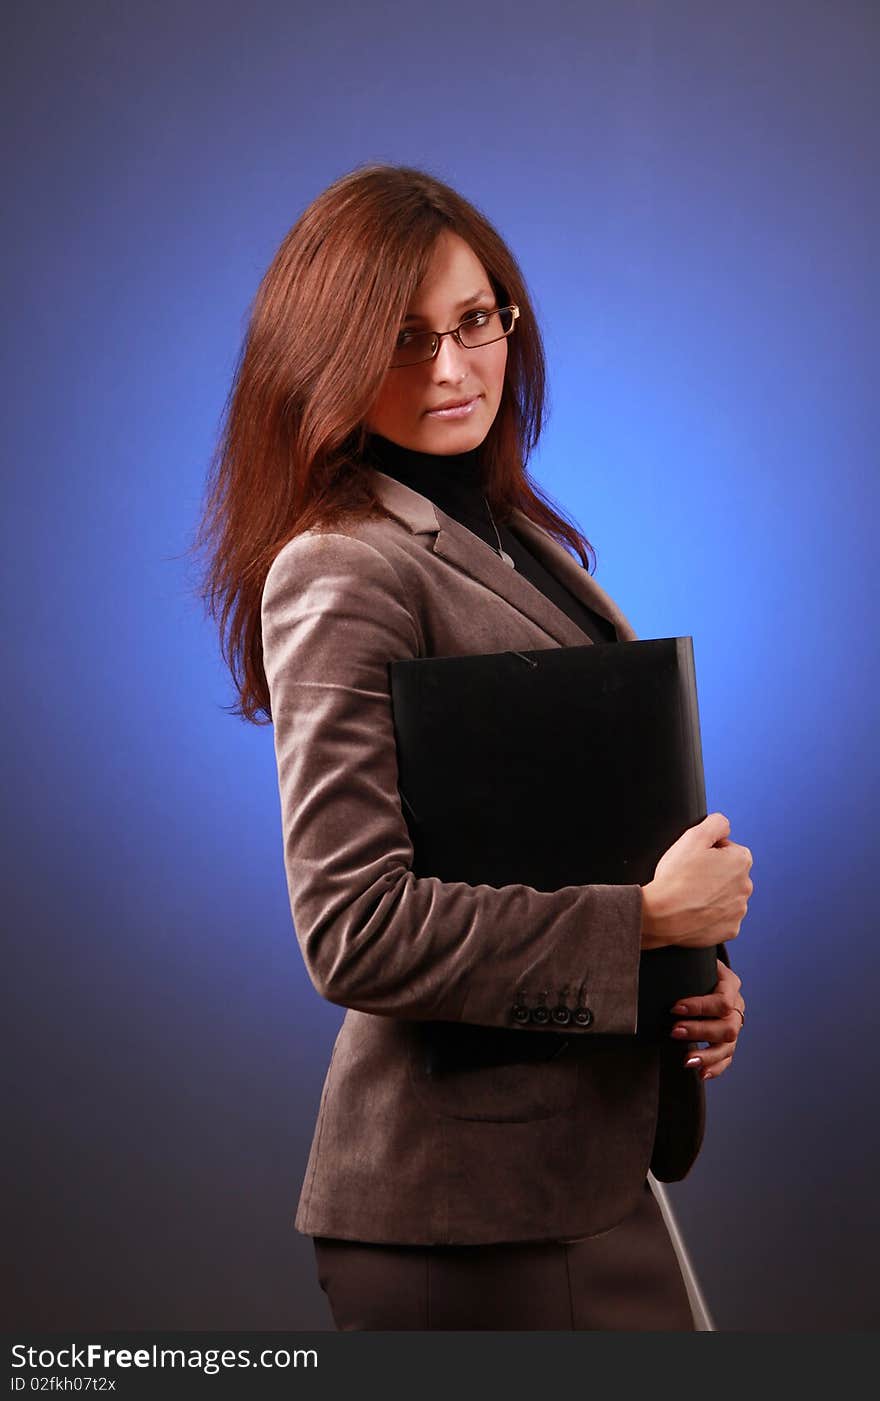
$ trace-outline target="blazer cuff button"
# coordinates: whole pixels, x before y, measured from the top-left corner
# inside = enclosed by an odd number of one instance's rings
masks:
[[[573,1014],[574,1020],[577,1024],[585,1027],[590,1025],[593,1021],[593,1012],[587,1007],[578,1007]]]
[[[532,1022],[543,1025],[547,1023],[550,1019],[550,1013],[546,1006],[540,1005],[533,1008],[530,1013],[530,1018]]]
[[[521,1024],[529,1022],[530,1017],[529,1010],[527,1006],[518,1003],[512,1007],[511,1012],[514,1021]]]
[[[562,1003],[553,1009],[552,1014],[553,1021],[561,1025],[567,1025],[571,1020],[571,1012],[569,1008]]]

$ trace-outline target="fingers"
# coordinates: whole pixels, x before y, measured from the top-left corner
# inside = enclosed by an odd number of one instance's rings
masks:
[[[674,1015],[693,1017],[724,1017],[729,1015],[736,1006],[744,1010],[744,1002],[739,994],[742,984],[740,977],[730,968],[720,960],[716,960],[718,968],[718,980],[712,993],[699,996],[690,996],[674,1004],[671,1010]]]
[[[729,1016],[743,999],[737,997],[738,989],[731,985],[722,990],[698,997],[688,997],[686,1002],[676,1003],[671,1010],[676,1015],[691,1018],[715,1018]]]
[[[733,1058],[731,1054],[703,1066],[700,1071],[700,1076],[701,1080],[717,1079],[732,1064]]]
[[[718,959],[718,981],[713,993],[695,997],[689,996],[671,1009],[674,1015],[686,1018],[675,1022],[670,1033],[674,1039],[688,1043],[685,1066],[697,1070],[702,1080],[718,1078],[732,1063],[738,1037],[744,1024],[745,1002],[741,994],[741,978]]]
[[[707,1042],[711,1045],[722,1045],[726,1043],[735,1043],[742,1025],[739,1015],[733,1010],[728,1016],[708,1019],[697,1019],[689,1018],[685,1023],[676,1023],[671,1032],[672,1037],[683,1042],[687,1039],[698,1042]]]
[[[733,1051],[729,1044],[718,1047],[700,1047],[695,1040],[688,1045],[687,1057],[684,1063],[686,1067],[697,1071],[701,1080],[716,1078],[728,1068],[733,1059]]]
[[[728,1068],[732,1061],[743,1022],[736,1009],[729,1016],[721,1018],[689,1018],[685,1023],[678,1023],[672,1028],[671,1037],[683,1041],[689,1037],[685,1067],[697,1070],[702,1080],[716,1078]],[[744,999],[738,998],[744,1012]]]
[[[716,991],[719,984],[728,981],[733,980],[738,991],[742,986],[742,980],[738,973],[733,969],[721,958],[716,958],[716,962],[718,973],[718,981],[716,985]]]

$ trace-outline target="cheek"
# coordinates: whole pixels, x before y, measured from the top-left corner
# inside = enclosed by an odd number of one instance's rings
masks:
[[[366,419],[367,425],[375,427],[376,431],[382,431],[382,426],[392,426],[406,407],[405,385],[395,376],[388,374],[383,382],[378,394]]]
[[[496,403],[500,402],[503,388],[508,356],[508,344],[506,338],[488,347],[493,353],[492,361],[487,373],[487,387],[491,386],[492,393]]]

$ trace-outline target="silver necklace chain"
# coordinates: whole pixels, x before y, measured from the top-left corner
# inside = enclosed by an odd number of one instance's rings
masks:
[[[483,498],[491,522],[496,535],[497,543],[497,552],[504,563],[515,569],[515,561],[502,547],[500,535],[487,499],[485,494]]]

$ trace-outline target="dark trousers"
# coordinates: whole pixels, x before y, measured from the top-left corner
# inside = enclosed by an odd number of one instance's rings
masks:
[[[551,1242],[429,1246],[381,1244],[315,1236],[314,1240],[319,1282],[327,1296],[337,1330],[561,1330],[694,1331],[694,1320],[673,1244],[647,1180],[638,1208],[614,1228],[593,1236]]]

